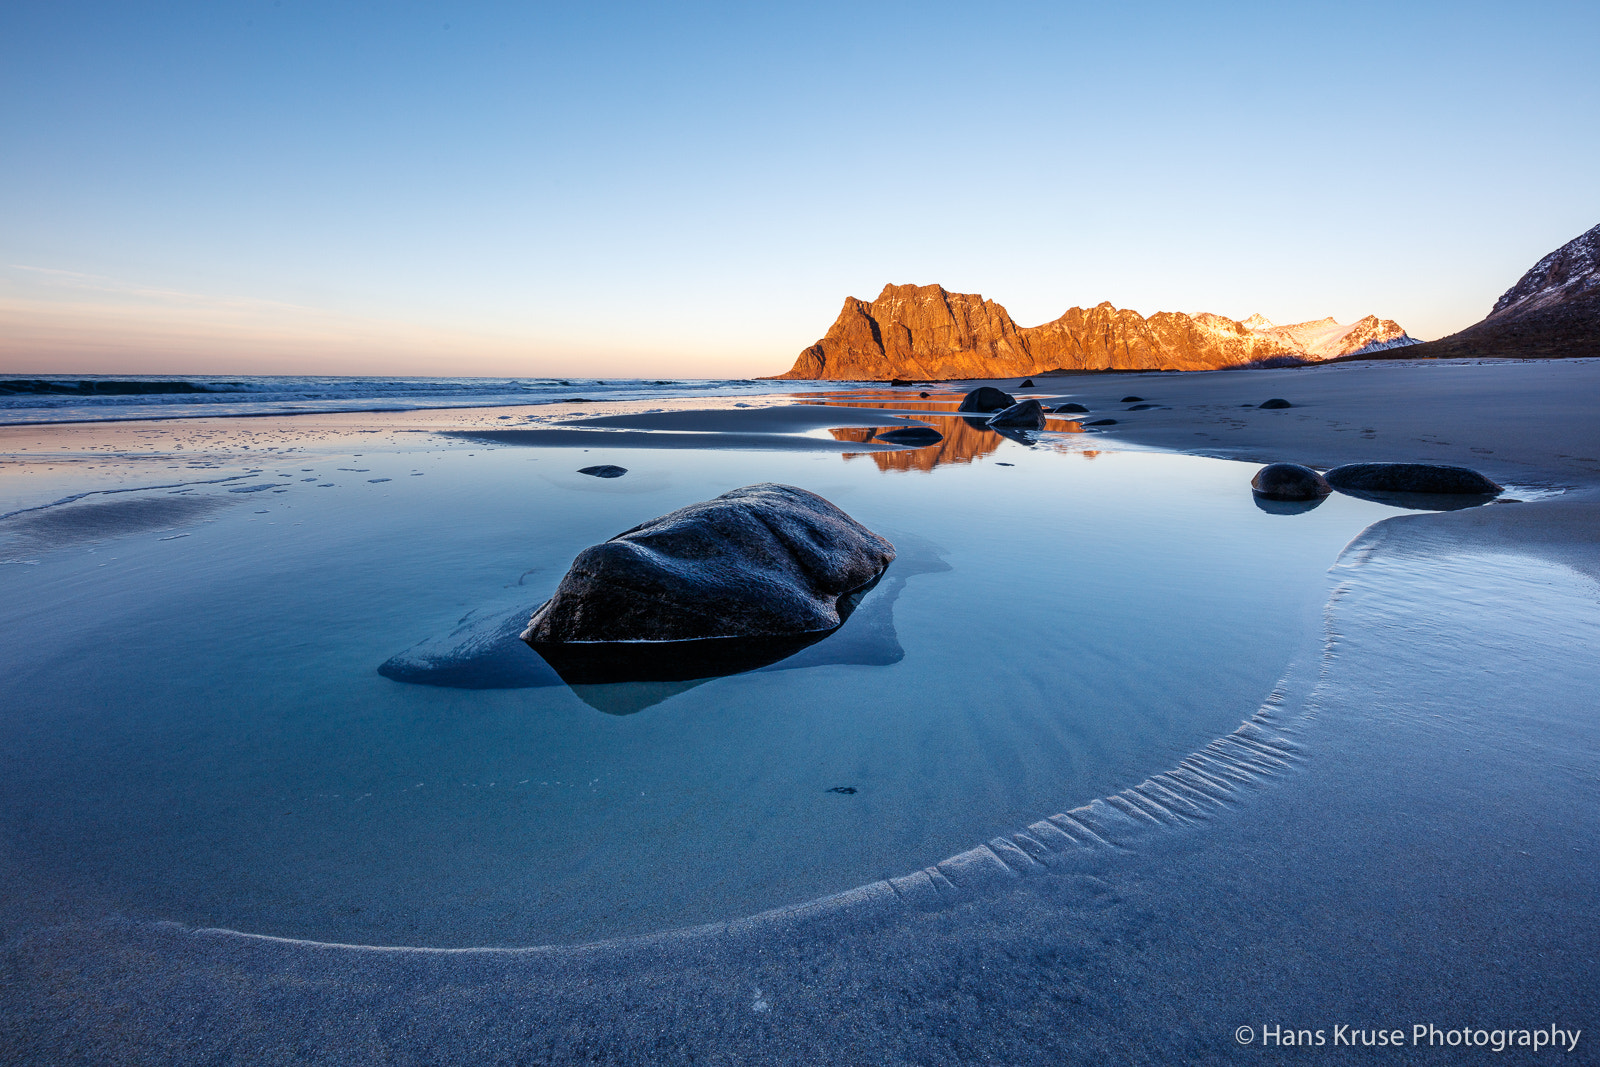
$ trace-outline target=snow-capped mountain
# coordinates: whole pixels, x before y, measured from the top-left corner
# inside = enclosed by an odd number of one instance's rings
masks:
[[[1157,312],[1147,317],[1105,302],[1093,307],[1074,307],[1056,319],[1035,327],[1017,326],[1003,306],[976,294],[951,293],[936,285],[886,285],[875,301],[850,297],[825,337],[801,353],[784,378],[845,380],[974,378],[1022,376],[1060,370],[1205,370],[1226,367],[1316,361],[1415,342],[1396,323],[1370,316],[1347,326],[1330,319],[1279,327],[1258,316],[1243,323],[1221,315]]]
[[[1484,321],[1508,321],[1541,309],[1569,302],[1600,291],[1600,224],[1542,258],[1510,289],[1499,298]]]
[[[1369,315],[1348,325],[1339,324],[1332,317],[1290,325],[1276,325],[1258,313],[1240,323],[1253,333],[1273,339],[1309,359],[1322,360],[1418,344],[1396,322]]]
[[[1543,257],[1497,300],[1485,319],[1459,332],[1404,353],[1400,358],[1461,358],[1484,357],[1553,358],[1600,355],[1600,226],[1595,227]]]

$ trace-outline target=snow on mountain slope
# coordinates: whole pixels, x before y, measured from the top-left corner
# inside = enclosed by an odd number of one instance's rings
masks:
[[[1600,226],[1596,226],[1542,258],[1510,289],[1499,298],[1485,321],[1502,321],[1521,317],[1530,312],[1568,302],[1600,289]]]
[[[1244,328],[1259,336],[1270,338],[1309,359],[1324,360],[1342,356],[1416,344],[1396,322],[1369,315],[1348,325],[1338,323],[1331,317],[1297,324],[1278,326],[1258,313],[1240,323]]]

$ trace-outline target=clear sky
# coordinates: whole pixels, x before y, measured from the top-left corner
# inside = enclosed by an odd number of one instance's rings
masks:
[[[6,0],[0,17],[0,370],[50,372],[668,375],[743,376],[779,372],[828,328],[846,294],[872,298],[885,282],[934,283],[995,298],[1028,326],[1082,303],[1298,320],[1378,313],[1429,339],[1471,324],[1537,258],[1600,220],[1600,3],[943,3],[757,4]]]

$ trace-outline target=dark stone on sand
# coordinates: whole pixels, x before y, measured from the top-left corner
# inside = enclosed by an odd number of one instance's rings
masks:
[[[579,469],[577,473],[608,479],[624,476],[628,469],[613,465],[598,465]]]
[[[944,439],[942,434],[931,426],[923,425],[915,425],[896,428],[876,433],[876,440],[897,444],[918,445],[928,445],[936,443]]]
[[[1258,408],[1265,409],[1282,409],[1289,408],[1293,406],[1290,402],[1285,399],[1279,398],[1272,398],[1260,404]]]
[[[1135,403],[1142,402],[1144,398],[1134,395],[1130,395],[1122,398],[1121,403]]]
[[[1015,398],[1002,390],[985,386],[972,390],[966,394],[957,410],[961,412],[999,412],[1016,404]]]
[[[992,427],[1004,427],[1022,429],[1043,429],[1046,422],[1043,409],[1038,400],[1028,399],[1007,408],[991,418],[988,423]]]
[[[571,684],[643,680],[684,680],[753,669],[787,656],[833,632],[895,557],[894,546],[818,495],[793,487],[763,482],[661,516],[580,553],[550,600],[534,612],[522,637]]]
[[[1460,466],[1419,463],[1360,463],[1343,465],[1328,471],[1325,476],[1330,486],[1343,492],[1419,493],[1491,496],[1502,492],[1502,487],[1477,471]]]
[[[1323,476],[1311,468],[1291,463],[1274,463],[1260,469],[1252,479],[1251,487],[1258,496],[1283,501],[1293,501],[1320,500],[1332,491],[1332,487]]]
[[[1085,426],[1107,426],[1116,424],[1117,420],[1108,418],[1096,420],[1084,423]]]
[[[1060,405],[1054,409],[1054,413],[1087,413],[1090,409],[1080,403],[1072,402]]]
[[[1019,385],[1018,388],[1036,388],[1035,384],[1031,378],[1023,380]]]

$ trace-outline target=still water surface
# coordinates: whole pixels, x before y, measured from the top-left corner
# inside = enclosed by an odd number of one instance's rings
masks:
[[[422,435],[402,442],[328,434],[292,459],[255,460],[272,490],[230,495],[231,484],[97,500],[200,500],[189,519],[29,541],[27,563],[0,567],[0,746],[10,765],[0,784],[5,896],[39,908],[129,915],[335,942],[452,946],[566,943],[737,917],[909,871],[1161,771],[1249,717],[1294,657],[1315,644],[1331,564],[1352,536],[1393,509],[1338,495],[1305,515],[1266,514],[1251,501],[1249,464],[1109,449],[1089,435],[1048,434],[1021,442],[969,427],[945,446],[967,451],[921,468],[914,452],[856,455],[495,447]],[[679,506],[762,480],[817,491],[900,546],[901,557],[846,626],[795,664],[652,693],[578,693],[564,686],[464,690],[394,681],[377,667],[420,641],[442,641],[462,620],[530,610],[547,597],[578,550]],[[627,477],[600,481],[574,472],[604,462],[629,468]]]

